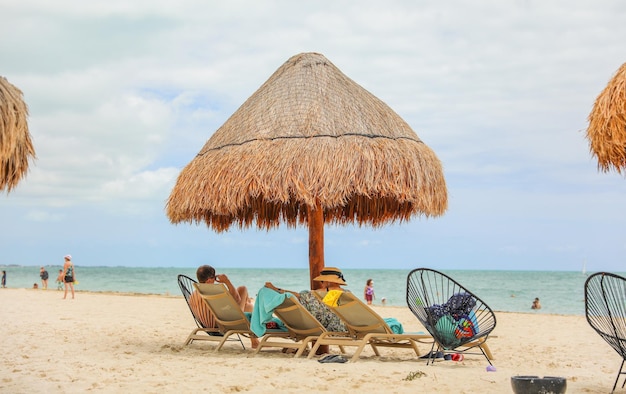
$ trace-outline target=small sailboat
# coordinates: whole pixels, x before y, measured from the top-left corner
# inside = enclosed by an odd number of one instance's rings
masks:
[[[586,266],[587,262],[586,260],[587,259],[583,260],[582,270],[582,274],[586,276],[587,274]]]

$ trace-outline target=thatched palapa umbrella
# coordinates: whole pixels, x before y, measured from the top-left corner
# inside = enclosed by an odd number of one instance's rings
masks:
[[[317,287],[313,279],[324,268],[324,223],[356,223],[377,226],[390,222],[407,220],[415,215],[440,216],[447,210],[447,191],[441,164],[434,153],[390,107],[350,79],[320,53],[303,53],[289,59],[214,133],[194,159],[182,170],[167,202],[167,214],[171,222],[203,222],[216,231],[224,231],[234,224],[244,229],[255,223],[257,227],[268,230],[282,222],[292,227],[302,223],[309,227],[309,261],[311,288]]]
[[[35,152],[32,144],[27,122],[28,114],[28,108],[24,101],[22,92],[5,78],[0,75],[0,192],[6,189],[9,193],[27,173],[29,164],[29,159],[35,159]]]
[[[590,143],[591,154],[598,158],[598,168],[605,172],[614,169],[619,173],[626,170],[626,62],[618,70],[598,97],[588,118],[589,122],[586,135]]]

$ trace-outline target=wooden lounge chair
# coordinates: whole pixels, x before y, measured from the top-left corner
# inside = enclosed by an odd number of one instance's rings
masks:
[[[413,350],[419,358],[420,353],[417,343],[432,343],[433,339],[430,335],[423,333],[394,333],[384,319],[352,293],[345,292],[340,296],[337,307],[328,307],[341,318],[348,330],[348,335],[340,336],[335,333],[324,333],[319,337],[308,356],[309,359],[314,355],[318,347],[323,345],[353,346],[357,348],[349,361],[354,362],[358,360],[362,351],[367,345],[371,346],[376,356],[380,356],[379,347],[409,348]],[[321,302],[324,293],[314,292]]]
[[[289,333],[288,338],[292,341],[288,342],[283,340],[279,341],[274,341],[274,337],[268,336],[264,336],[256,350],[255,354],[259,352],[262,348],[267,346],[297,349],[293,357],[298,357],[321,335],[327,332],[324,326],[300,303],[296,297],[291,296],[285,298],[282,304],[274,309],[274,315],[282,321]],[[343,347],[340,347],[342,354],[344,351]],[[340,335],[345,335],[345,333],[341,333]]]
[[[434,358],[437,353],[456,353],[473,354],[470,349],[479,349],[481,353],[491,365],[493,357],[489,348],[485,342],[497,324],[494,312],[479,298],[450,277],[440,272],[426,268],[419,268],[410,272],[407,277],[407,292],[406,299],[409,308],[435,340],[430,353]]]
[[[612,392],[614,392],[621,375],[626,375],[624,368],[626,361],[626,278],[618,275],[606,272],[598,272],[588,277],[584,285],[585,297],[585,312],[586,318],[589,324],[622,358],[622,362],[613,387]],[[625,378],[621,388],[626,384]]]
[[[194,283],[193,285],[200,294],[213,314],[220,333],[224,335],[215,350],[219,351],[230,336],[237,334],[249,338],[256,337],[250,327],[250,322],[248,318],[240,308],[238,304],[232,296],[226,286],[222,284]],[[288,337],[288,331],[277,329],[267,329],[265,335],[261,339],[272,336],[283,337]]]
[[[218,327],[206,327],[203,321],[209,320],[205,317],[197,316],[197,311],[192,307],[190,299],[195,289],[193,286],[197,281],[185,275],[181,274],[177,278],[179,286],[192,315],[197,327],[190,333],[185,342],[184,345],[189,345],[195,340],[199,340],[219,342],[223,339],[223,335]],[[236,341],[240,343],[243,349],[246,349],[239,335],[235,335],[227,340],[232,341]]]

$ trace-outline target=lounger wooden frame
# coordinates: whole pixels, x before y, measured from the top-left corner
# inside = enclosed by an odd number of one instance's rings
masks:
[[[430,335],[423,333],[408,333],[398,334],[393,332],[382,317],[364,303],[352,293],[343,292],[336,307],[329,307],[344,323],[348,330],[348,335],[338,336],[334,333],[327,333],[320,335],[308,357],[311,358],[315,353],[318,347],[322,345],[353,346],[357,348],[349,361],[354,362],[358,360],[362,351],[367,345],[371,346],[376,356],[380,356],[379,347],[409,348],[413,350],[418,358],[420,354],[418,343],[432,344],[433,339]],[[314,292],[315,296],[321,301],[323,297],[323,292]]]
[[[267,346],[297,349],[293,357],[299,357],[307,350],[308,346],[318,339],[321,335],[325,334],[332,335],[332,333],[327,332],[323,325],[301,304],[295,296],[290,297],[286,297],[282,304],[277,307],[274,311],[274,315],[280,319],[288,330],[290,342],[282,340],[278,341],[272,336],[264,336],[260,342],[255,354],[259,352],[262,348]],[[335,335],[345,335],[345,333],[338,333]],[[342,354],[344,351],[343,347],[340,347]]]
[[[184,344],[186,346],[190,344],[195,340],[219,342],[223,339],[223,335],[220,333],[220,329],[216,327],[205,327],[202,319],[198,316],[196,316],[196,312],[192,307],[190,299],[192,294],[195,289],[193,286],[197,281],[183,274],[179,274],[177,280],[182,293],[197,326],[188,336]],[[244,350],[245,346],[239,335],[235,335],[228,339],[228,341],[238,341]]]
[[[249,338],[256,337],[250,327],[250,323],[248,319],[228,290],[227,287],[222,284],[194,283],[194,286],[202,297],[213,314],[220,333],[223,334],[215,351],[219,351],[230,336],[237,334]],[[268,329],[261,340],[267,337],[288,337],[289,333],[287,331],[272,329]]]

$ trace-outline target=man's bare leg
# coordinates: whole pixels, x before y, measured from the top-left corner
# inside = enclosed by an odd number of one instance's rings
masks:
[[[243,312],[253,312],[253,305],[249,301],[248,289],[244,286],[237,287],[237,291],[240,297],[240,301],[239,306]],[[255,337],[250,338],[251,343],[251,347],[254,349],[259,345],[259,339]]]

